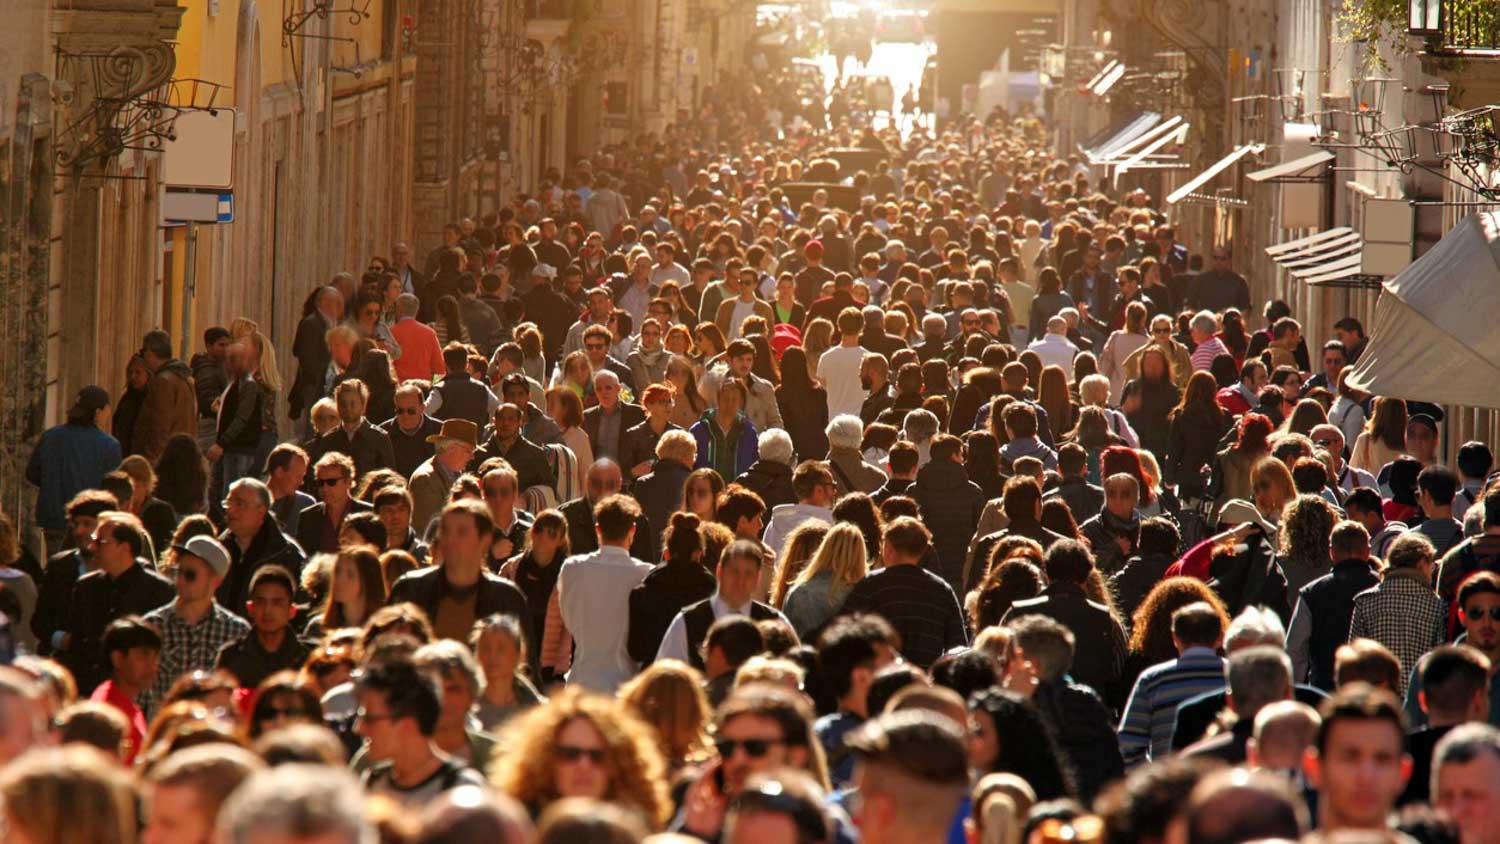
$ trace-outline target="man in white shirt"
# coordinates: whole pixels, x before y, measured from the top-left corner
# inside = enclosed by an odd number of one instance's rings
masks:
[[[818,520],[832,526],[834,519],[830,510],[836,496],[836,487],[832,473],[825,461],[807,460],[799,464],[792,473],[792,488],[798,499],[796,503],[775,505],[761,541],[779,555],[788,536],[800,525],[811,520]]]
[[[1046,335],[1028,345],[1028,349],[1037,353],[1042,360],[1043,366],[1057,365],[1066,373],[1072,373],[1072,362],[1078,351],[1078,347],[1067,338],[1067,322],[1062,316],[1053,316],[1048,320]]]
[[[657,262],[651,273],[651,283],[658,286],[667,281],[675,281],[680,287],[686,287],[690,282],[690,276],[686,268],[675,262],[676,248],[671,242],[659,242],[656,248]]]
[[[827,393],[829,419],[841,414],[858,415],[867,395],[861,383],[860,373],[865,351],[859,346],[859,337],[864,325],[863,315],[857,307],[846,308],[839,314],[837,327],[841,336],[840,345],[826,350],[818,361],[817,374]]]
[[[738,540],[729,546],[722,555],[716,572],[717,586],[715,594],[704,601],[687,606],[674,617],[663,638],[655,660],[677,659],[702,669],[704,665],[700,648],[710,626],[719,619],[731,615],[739,615],[757,621],[784,617],[768,605],[753,600],[752,596],[759,582],[764,559],[757,543],[749,540]]]
[[[602,693],[613,694],[619,685],[634,675],[640,666],[627,653],[628,603],[630,591],[641,582],[652,566],[631,557],[628,550],[634,537],[640,508],[633,498],[619,494],[609,496],[595,506],[594,519],[600,547],[595,553],[568,558],[558,574],[559,606],[564,621],[574,638],[575,648],[573,663],[566,681]]]

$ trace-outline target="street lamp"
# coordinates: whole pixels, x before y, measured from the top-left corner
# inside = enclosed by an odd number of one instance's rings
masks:
[[[1443,0],[1408,0],[1408,33],[1415,36],[1428,37],[1440,34],[1441,30]]]

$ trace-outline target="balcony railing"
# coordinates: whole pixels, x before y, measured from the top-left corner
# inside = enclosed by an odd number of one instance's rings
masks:
[[[1500,5],[1488,2],[1442,0],[1441,6],[1441,47],[1444,52],[1477,54],[1491,54],[1500,59]]]

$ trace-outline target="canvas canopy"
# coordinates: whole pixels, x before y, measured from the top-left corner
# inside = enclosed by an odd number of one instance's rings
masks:
[[[1368,345],[1349,378],[1353,387],[1373,394],[1465,406],[1500,408],[1500,331],[1495,330],[1496,317],[1500,314],[1500,212],[1486,212],[1468,216],[1446,234],[1432,249],[1385,283],[1377,305]]]

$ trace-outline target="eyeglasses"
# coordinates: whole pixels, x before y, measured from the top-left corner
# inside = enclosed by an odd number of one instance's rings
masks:
[[[396,415],[404,415],[417,416],[421,415],[423,411],[421,407],[415,407],[413,408],[397,408],[395,411]]]
[[[1476,607],[1474,608],[1468,608],[1464,610],[1465,617],[1472,621],[1478,621],[1483,619],[1486,613],[1485,607]],[[1491,620],[1496,621],[1500,621],[1500,606],[1493,606],[1488,608],[1488,615]]]
[[[565,745],[556,745],[553,749],[554,754],[563,761],[569,763],[575,763],[586,757],[590,763],[601,767],[607,759],[607,750],[603,748],[587,748]]]
[[[317,478],[316,481],[317,485],[321,487],[333,487],[346,480],[342,475],[338,477],[326,478]]]
[[[1150,332],[1154,335],[1159,335],[1163,336],[1170,335],[1172,329],[1168,328],[1155,328]]]
[[[749,739],[743,740],[721,739],[715,742],[715,747],[722,759],[732,758],[737,748],[742,748],[749,758],[756,759],[764,757],[772,747],[784,744],[784,740],[774,739]]]

